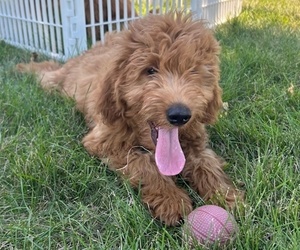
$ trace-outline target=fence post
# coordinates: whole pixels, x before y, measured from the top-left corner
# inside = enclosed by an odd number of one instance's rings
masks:
[[[191,0],[191,11],[193,15],[193,17],[197,19],[201,19],[202,15],[202,4],[203,0]]]
[[[60,2],[61,13],[62,23],[62,27],[64,50],[64,60],[77,55],[81,52],[87,49],[86,25],[85,16],[85,12],[84,1],[72,0],[65,0]]]

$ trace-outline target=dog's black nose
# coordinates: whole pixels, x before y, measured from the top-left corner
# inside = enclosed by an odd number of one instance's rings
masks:
[[[189,108],[182,104],[173,104],[167,111],[167,118],[170,124],[177,126],[180,126],[185,124],[190,120],[191,116],[191,112]]]

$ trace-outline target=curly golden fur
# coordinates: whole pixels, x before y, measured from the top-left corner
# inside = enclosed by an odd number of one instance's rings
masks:
[[[168,225],[176,225],[181,218],[192,210],[192,202],[187,192],[176,184],[176,174],[164,174],[158,169],[155,156],[156,152],[157,134],[161,133],[160,128],[170,131],[178,127],[180,144],[185,158],[184,167],[180,174],[203,199],[234,208],[237,199],[242,199],[242,195],[233,185],[223,170],[223,162],[207,145],[208,138],[205,125],[215,122],[221,103],[221,90],[218,84],[219,78],[219,45],[212,33],[203,22],[179,13],[170,13],[165,15],[151,15],[133,22],[123,32],[107,34],[105,45],[98,44],[83,54],[68,61],[63,65],[51,61],[18,65],[18,69],[23,72],[35,72],[43,88],[47,90],[56,89],[65,95],[74,99],[79,110],[84,114],[89,130],[83,141],[84,146],[91,155],[95,155],[101,159],[108,159],[109,167],[128,180],[133,187],[140,187],[142,200],[150,208],[152,215]],[[172,159],[166,159],[173,164]]]

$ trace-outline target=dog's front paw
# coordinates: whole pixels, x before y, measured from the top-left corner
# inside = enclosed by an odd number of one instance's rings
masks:
[[[164,190],[160,193],[157,193],[158,190],[152,193],[143,193],[143,200],[148,206],[154,218],[158,219],[165,224],[170,226],[174,226],[179,225],[182,219],[189,214],[192,210],[192,204],[191,200],[187,194],[182,190],[176,187],[176,188]]]

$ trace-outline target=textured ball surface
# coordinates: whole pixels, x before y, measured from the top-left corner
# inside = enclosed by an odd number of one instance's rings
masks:
[[[224,209],[220,207],[213,205],[205,205],[197,208],[188,215],[186,228],[192,237],[202,244],[212,244],[216,242],[223,244],[227,242],[234,237],[238,230],[237,224],[233,216]]]

